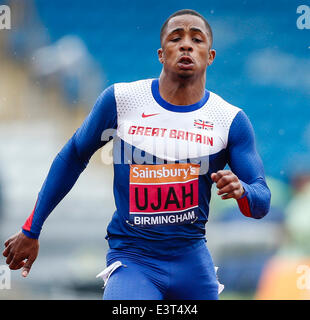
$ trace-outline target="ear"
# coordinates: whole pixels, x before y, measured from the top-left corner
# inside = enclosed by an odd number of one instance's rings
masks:
[[[161,48],[157,50],[158,56],[160,63],[164,64],[162,63],[164,63],[163,50],[162,48]]]
[[[208,62],[208,66],[210,66],[213,62],[215,58],[216,54],[216,50],[212,49],[210,49],[209,52]]]

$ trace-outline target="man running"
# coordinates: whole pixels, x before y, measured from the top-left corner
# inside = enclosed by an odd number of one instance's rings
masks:
[[[192,10],[180,10],[169,17],[161,28],[161,47],[158,51],[159,60],[163,66],[159,79],[150,79],[127,83],[117,83],[103,91],[89,115],[56,157],[40,192],[34,209],[19,233],[5,242],[4,256],[9,267],[13,270],[22,268],[22,275],[27,276],[38,254],[39,246],[38,240],[44,221],[54,208],[71,189],[93,154],[111,138],[106,129],[118,130],[114,136],[114,193],[116,210],[108,226],[106,238],[110,248],[107,255],[107,267],[101,275],[105,280],[104,299],[148,300],[173,299],[218,299],[218,284],[212,259],[206,245],[205,226],[208,219],[212,183],[216,183],[217,193],[224,199],[235,198],[244,216],[260,219],[267,214],[270,204],[270,192],[266,184],[262,163],[255,147],[253,128],[244,112],[206,89],[206,68],[214,62],[215,52],[212,48],[213,37],[211,28],[203,16]],[[227,163],[231,170],[223,170]]]

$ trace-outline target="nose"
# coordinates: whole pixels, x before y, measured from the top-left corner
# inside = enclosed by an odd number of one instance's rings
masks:
[[[193,50],[192,44],[189,38],[187,36],[186,39],[185,37],[181,43],[180,47],[180,51],[187,51],[192,52]]]

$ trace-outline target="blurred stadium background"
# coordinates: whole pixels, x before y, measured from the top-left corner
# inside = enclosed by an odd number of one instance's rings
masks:
[[[189,7],[200,12],[209,20],[214,32],[214,47],[217,51],[217,57],[207,76],[207,88],[217,93],[234,105],[242,107],[251,119],[256,133],[257,147],[262,158],[272,195],[272,206],[269,215],[258,221],[248,219],[239,213],[235,201],[222,201],[214,194],[211,204],[210,219],[207,225],[207,239],[215,264],[219,266],[219,279],[226,287],[220,299],[310,299],[310,290],[297,289],[297,265],[310,265],[310,190],[310,30],[298,30],[296,9],[301,1],[283,0],[274,1],[260,0],[202,0],[189,2],[184,0],[154,1],[135,0],[131,2],[125,1],[13,0],[0,2],[11,6],[11,30],[0,30],[0,239],[2,246],[6,238],[18,231],[32,210],[38,193],[52,161],[58,151],[81,123],[102,90],[112,83],[158,77],[161,69],[156,50],[160,47],[159,30],[165,19],[176,10]],[[11,272],[11,290],[0,290],[0,299],[101,299],[103,282],[94,277],[105,267],[106,241],[104,237],[114,209],[112,190],[113,166],[103,165],[101,149],[95,155],[71,192],[54,211],[45,223],[40,240],[40,253],[27,279],[22,279],[20,271]],[[0,265],[6,264],[1,254]]]

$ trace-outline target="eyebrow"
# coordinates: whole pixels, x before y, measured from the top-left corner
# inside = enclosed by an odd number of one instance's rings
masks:
[[[192,27],[191,29],[190,27],[190,31],[198,32],[203,34],[204,32],[200,29],[196,27]],[[170,32],[168,33],[171,34],[177,32],[184,31],[184,28],[178,28],[174,29]]]

